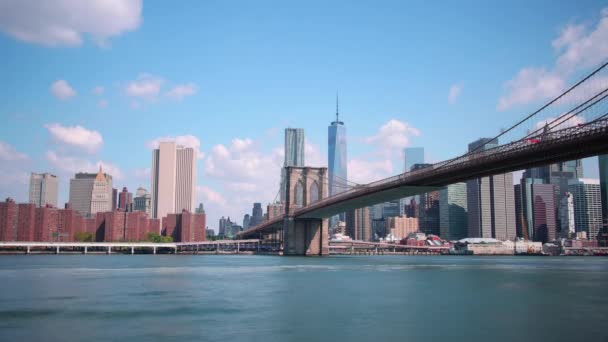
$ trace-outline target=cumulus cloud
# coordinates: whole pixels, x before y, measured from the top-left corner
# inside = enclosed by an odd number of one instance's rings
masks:
[[[201,145],[200,140],[196,137],[192,135],[181,135],[179,136],[169,136],[161,137],[150,140],[146,142],[146,146],[150,149],[154,149],[158,148],[160,142],[169,141],[174,141],[178,145],[194,148],[197,154],[197,159],[203,159],[205,154],[199,150]]]
[[[451,104],[455,104],[457,100],[461,93],[463,87],[462,83],[458,83],[453,85],[449,88],[448,95],[448,103]]]
[[[557,38],[552,41],[552,46],[557,56],[554,67],[550,69],[542,67],[526,67],[520,70],[514,78],[505,83],[506,94],[498,99],[497,110],[504,111],[518,105],[523,105],[552,98],[565,90],[567,81],[574,73],[580,70],[597,65],[608,58],[608,9],[602,9],[599,21],[594,27],[582,24],[570,24],[564,27]]]
[[[200,186],[200,185],[196,187],[197,197],[201,198],[201,201],[207,205],[207,206],[212,205],[227,206],[228,202],[220,193],[206,186]]]
[[[508,94],[499,99],[498,110],[503,111],[508,109],[516,105],[520,105],[530,103],[537,100],[549,99],[558,95],[565,89],[565,81],[562,76],[554,72],[547,71],[543,68],[524,68],[517,73],[516,77],[504,84]]]
[[[278,153],[278,149],[270,154],[265,154],[258,150],[251,139],[244,139],[236,138],[231,141],[231,144],[227,146],[220,144],[214,145],[205,160],[205,165],[204,170],[207,175],[225,181],[234,183],[245,182],[254,183],[262,185],[270,177],[276,179],[274,175],[280,175],[281,161],[272,154]]]
[[[109,38],[137,29],[142,21],[142,0],[47,0],[43,1],[15,0],[5,0],[0,2],[0,30],[17,40],[51,47],[64,46],[72,47],[81,45],[85,35],[94,40],[99,46],[107,46]]]
[[[50,88],[51,93],[57,98],[61,100],[66,100],[72,97],[76,96],[76,91],[69,85],[67,81],[63,80],[58,80],[54,82],[53,82]]]
[[[108,105],[108,101],[104,99],[102,99],[98,101],[98,107],[102,108],[106,108]]]
[[[557,60],[557,69],[567,73],[582,67],[587,67],[594,66],[604,61],[608,55],[608,8],[602,10],[600,19],[595,27],[591,28],[581,24],[571,24],[565,27],[561,32],[560,36],[552,42],[554,49],[560,54]]]
[[[73,126],[63,126],[58,123],[50,123],[45,125],[45,126],[54,140],[60,143],[81,149],[87,152],[92,153],[98,150],[102,146],[103,142],[102,136],[99,132],[85,128],[79,125]]]
[[[111,163],[103,161],[92,162],[86,159],[72,156],[58,154],[57,152],[50,150],[46,152],[46,160],[57,170],[68,174],[72,174],[80,172],[85,172],[94,173],[98,171],[100,164],[104,172],[112,176],[113,180],[119,180],[123,179],[123,173],[119,167]]]
[[[365,142],[374,145],[379,152],[383,152],[385,154],[391,154],[395,151],[400,151],[405,147],[409,145],[412,136],[420,136],[420,131],[406,122],[395,119],[388,120],[388,122],[381,126],[377,133],[364,139]]]
[[[387,159],[381,160],[368,160],[355,158],[348,161],[348,171],[349,181],[361,184],[369,183],[381,179],[389,177],[393,175],[393,165],[392,161]]]
[[[181,100],[186,97],[189,96],[193,95],[198,91],[198,87],[193,83],[186,83],[188,84],[183,84],[174,86],[173,88],[168,91],[166,95],[171,98],[177,100]]]
[[[214,191],[223,196],[221,198],[229,199],[229,205],[223,205],[219,203],[204,203],[210,214],[210,225],[216,225],[220,215],[229,216],[233,219],[240,220],[245,212],[251,213],[251,209],[254,202],[262,202],[263,206],[274,200],[279,190],[280,176],[283,163],[283,147],[276,147],[268,151],[263,151],[257,142],[249,138],[234,138],[227,144],[217,144],[210,149],[205,157],[203,170],[205,177],[217,185]],[[214,192],[210,192],[208,196],[213,196]]]
[[[0,160],[5,161],[18,161],[27,160],[28,156],[25,154],[18,151],[12,146],[4,142],[0,141]]]
[[[150,100],[156,98],[160,93],[162,84],[165,83],[163,79],[156,76],[144,73],[139,75],[137,79],[129,82],[128,83],[125,88],[125,91],[128,96],[143,98]]]

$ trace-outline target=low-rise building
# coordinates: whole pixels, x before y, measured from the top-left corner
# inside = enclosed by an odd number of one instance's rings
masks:
[[[502,241],[492,238],[466,238],[464,239],[458,240],[457,248],[463,250],[468,253],[476,255],[514,255],[514,246],[512,241]]]

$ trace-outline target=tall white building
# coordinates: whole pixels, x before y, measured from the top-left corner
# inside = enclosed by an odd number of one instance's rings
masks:
[[[98,174],[92,173],[77,173],[74,178],[70,180],[69,202],[72,208],[85,216],[89,216],[94,213],[108,211],[112,211],[112,176],[104,173],[100,167]]]
[[[564,196],[560,201],[559,214],[560,218],[561,228],[560,232],[563,237],[568,237],[574,235],[576,231],[575,218],[574,204],[574,200],[573,196],[570,192],[566,192]]]
[[[598,233],[602,225],[602,217],[601,198],[600,183],[598,179],[580,179],[576,180],[570,180],[568,184],[569,192],[573,194],[575,227],[577,232],[586,232],[589,239],[596,239]]]
[[[57,207],[58,201],[58,180],[56,176],[49,173],[31,173],[29,193],[29,202],[34,204],[38,207],[43,207],[48,204]]]
[[[98,212],[104,212],[112,210],[112,186],[108,182],[100,167],[99,171],[95,178],[93,183],[93,187],[91,197],[91,207],[90,212],[92,216]]]
[[[152,217],[161,219],[171,213],[179,213],[184,209],[192,212],[194,208],[195,204],[196,166],[196,158],[194,149],[176,145],[176,142],[161,142],[158,148],[153,151],[152,162]]]

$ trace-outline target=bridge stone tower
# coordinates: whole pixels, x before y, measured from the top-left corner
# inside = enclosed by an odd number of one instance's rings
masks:
[[[294,218],[293,211],[301,207],[306,206],[326,197],[328,193],[327,180],[327,168],[299,167],[284,167],[286,178],[285,218],[283,224],[284,255],[292,255],[321,256],[329,254],[328,239],[328,219],[308,218]]]

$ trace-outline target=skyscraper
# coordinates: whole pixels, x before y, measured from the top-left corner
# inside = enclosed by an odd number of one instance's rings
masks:
[[[30,179],[29,198],[29,202],[34,204],[38,207],[43,207],[49,204],[57,208],[58,198],[58,180],[56,176],[49,173],[31,173]]]
[[[601,197],[600,184],[598,179],[580,179],[578,180],[571,180],[569,183],[569,192],[573,194],[575,227],[577,232],[586,231],[588,239],[596,239],[598,233],[601,228],[602,222]]]
[[[527,239],[535,241],[545,242],[554,240],[557,236],[557,230],[555,208],[557,207],[554,203],[555,198],[553,185],[543,183],[542,179],[532,178],[522,178],[520,184],[515,185],[516,193],[519,197],[516,201],[516,217],[520,220],[517,224],[517,233]]]
[[[336,120],[329,125],[328,130],[328,175],[329,195],[331,196],[347,190],[347,147],[346,128],[343,122],[339,120],[339,106],[338,99],[336,96]],[[330,227],[335,227],[338,221],[344,221],[344,213],[340,214],[330,218]]]
[[[118,208],[122,210],[123,211],[132,211],[133,198],[133,194],[125,187],[124,186],[122,190],[119,194],[118,204]]]
[[[151,204],[151,196],[149,192],[144,188],[140,187],[137,189],[136,196],[134,199],[134,210],[143,212],[147,213],[148,217],[150,218],[152,217]]]
[[[364,207],[357,209],[348,211],[346,214],[346,227],[347,235],[356,240],[367,241],[371,241],[371,228],[370,207]]]
[[[112,210],[111,206],[112,204],[112,200],[111,195],[112,187],[105,176],[100,165],[99,171],[96,176],[93,183],[93,188],[91,198],[91,208],[90,212],[92,216],[93,215],[99,212],[104,212]]]
[[[243,218],[243,223],[242,225],[244,230],[247,230],[249,228],[250,224],[251,216],[249,214],[245,214]]]
[[[467,181],[467,187],[468,231],[468,236],[472,237],[495,238],[501,240],[515,239],[516,235],[514,187],[513,186],[513,178],[511,173],[506,173]],[[482,138],[470,144],[469,145],[469,151],[480,151],[498,146],[498,141],[487,138]]]
[[[177,145],[175,142],[160,142],[159,147],[153,151],[152,158],[152,212],[154,218],[162,218],[171,213],[180,213],[183,209],[192,212],[195,204],[196,166],[196,158],[194,149]]]
[[[409,147],[404,149],[404,172],[410,171],[413,165],[418,164],[424,164],[424,147]]]
[[[223,215],[219,220],[219,228],[218,235],[223,237],[224,236],[225,236],[226,225],[228,221],[226,219]]]
[[[467,213],[467,192],[466,183],[461,182],[449,185],[439,191],[439,229],[441,238],[449,240],[458,240],[466,237],[468,220]]]
[[[599,168],[599,172],[601,195],[603,224],[606,225],[608,224],[608,155],[598,155]]]
[[[111,175],[103,173],[100,166],[99,173],[78,173],[70,180],[69,199],[69,203],[73,209],[79,212],[84,216],[89,216],[93,213],[101,211],[109,211],[113,210],[112,205],[112,179]],[[93,192],[95,189],[95,201],[93,201]],[[105,181],[105,187],[101,182]],[[103,194],[104,190],[108,194]],[[93,203],[95,207],[93,211]]]
[[[285,156],[284,166],[293,166],[300,167],[304,166],[305,162],[305,155],[304,148],[305,144],[304,131],[302,128],[286,128],[285,133],[284,158]]]
[[[261,223],[263,218],[263,210],[261,206],[261,203],[253,203],[252,213],[249,224],[250,227],[253,227]]]
[[[573,195],[569,192],[567,192],[561,201],[559,209],[559,214],[561,225],[560,233],[561,237],[568,238],[574,235],[576,232],[575,214],[574,207],[574,199]]]
[[[427,192],[420,195],[420,205],[418,206],[419,214],[418,218],[419,230],[424,233],[429,234],[440,235],[440,220],[439,203],[440,191],[430,191],[432,192]]]
[[[305,143],[304,130],[300,128],[285,128],[284,155],[284,162],[283,166],[285,167],[290,166],[303,167],[305,162],[304,155],[305,157]],[[285,177],[286,179],[285,169],[281,169],[281,179],[280,188],[281,202],[284,203],[286,198],[286,186]]]

